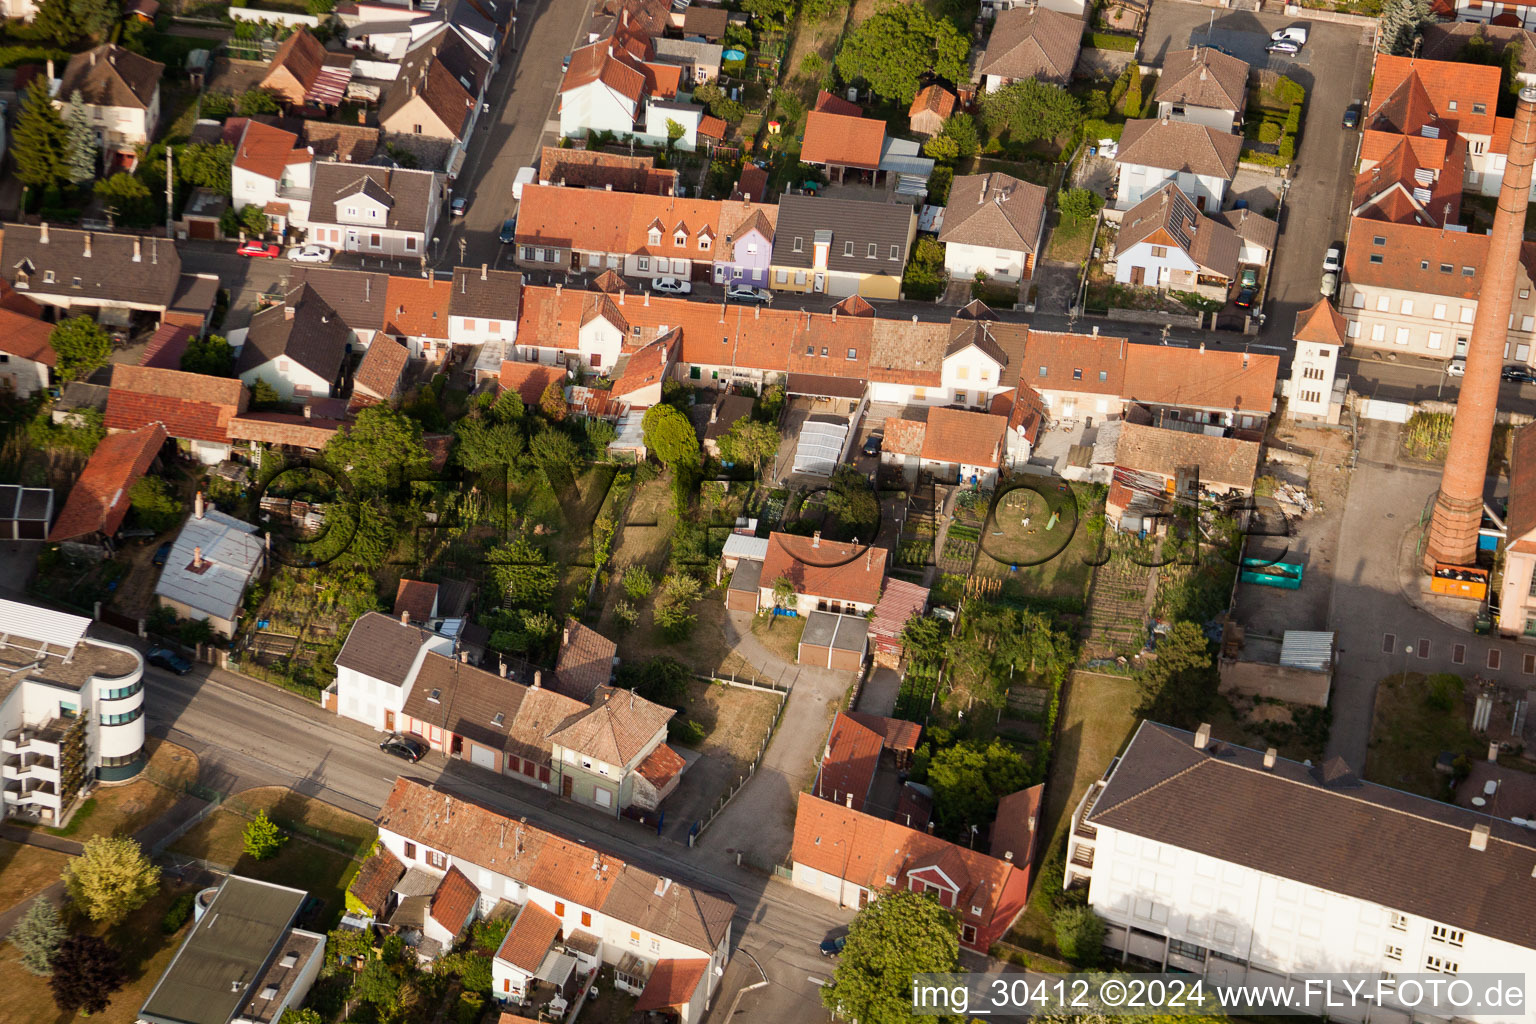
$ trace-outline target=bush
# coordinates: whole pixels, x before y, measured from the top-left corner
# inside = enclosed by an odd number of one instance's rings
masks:
[[[1298,105],[1305,101],[1306,91],[1303,86],[1286,76],[1282,76],[1277,81],[1274,90],[1277,99],[1282,103],[1288,105]]]
[[[182,511],[181,504],[170,484],[159,477],[145,476],[136,481],[130,490],[130,504],[134,520],[138,525],[158,533],[171,529],[180,522]]]
[[[243,843],[245,852],[257,861],[269,859],[279,851],[288,838],[270,818],[265,810],[261,810],[246,825],[243,832]]]
[[[1102,198],[1090,190],[1083,188],[1072,188],[1060,193],[1058,199],[1058,205],[1062,215],[1078,222],[1086,221],[1093,218],[1103,204]]]
[[[702,726],[690,720],[675,717],[668,722],[668,742],[692,747],[696,746],[704,740],[706,734]]]
[[[1258,136],[1258,140],[1263,143],[1272,144],[1276,143],[1280,140],[1282,132],[1280,126],[1272,121],[1264,121],[1259,125]]]
[[[457,1009],[457,1016],[458,1024],[475,1024],[484,1008],[484,997],[477,993],[465,991],[461,993]]]
[[[1300,131],[1301,122],[1302,108],[1301,103],[1295,103],[1290,106],[1285,123],[1285,133],[1293,135]]]
[[[1437,673],[1426,679],[1426,689],[1425,702],[1431,709],[1444,712],[1452,711],[1460,701],[1464,692],[1464,685],[1460,677],[1450,673]]]
[[[626,568],[623,574],[622,583],[625,592],[631,599],[640,600],[649,596],[654,588],[654,579],[645,566],[636,564]]]
[[[1127,52],[1132,52],[1137,48],[1138,40],[1135,36],[1106,33],[1089,32],[1084,34],[1083,45],[1096,49]]]
[[[182,928],[192,916],[194,909],[195,897],[194,893],[185,893],[175,899],[162,918],[161,929],[163,933],[169,935],[174,934]]]
[[[1063,957],[1078,967],[1093,967],[1101,956],[1104,933],[1104,923],[1092,909],[1086,906],[1072,906],[1059,911],[1054,918],[1055,938]]]

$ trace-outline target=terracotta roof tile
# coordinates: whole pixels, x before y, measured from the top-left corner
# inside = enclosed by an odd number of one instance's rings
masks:
[[[911,619],[922,616],[926,608],[930,593],[929,588],[894,578],[887,582],[881,597],[874,609],[874,614],[869,627],[869,635],[879,638],[896,639]],[[851,713],[855,720],[874,728],[868,720],[879,716]]]
[[[534,363],[503,361],[499,380],[502,390],[516,390],[527,406],[537,407],[544,392],[550,384],[564,381],[566,375],[563,367]]]
[[[233,417],[229,422],[228,431],[230,440],[245,440],[290,447],[318,450],[323,449],[332,437],[347,424],[339,421],[311,418],[296,414],[260,412]]]
[[[1251,489],[1259,466],[1261,446],[1256,442],[1162,428],[1128,422],[1123,425],[1116,453],[1116,468],[1146,472],[1172,479],[1182,467],[1197,466],[1201,482],[1217,484],[1224,488]]]
[[[920,456],[922,451],[928,425],[923,421],[909,420],[898,417],[888,417],[883,425],[882,451],[905,456]]]
[[[1499,89],[1499,67],[1401,57],[1381,53],[1376,59],[1370,100],[1367,107],[1367,118],[1376,115],[1407,81],[1426,96],[1435,117],[1454,122],[1459,133],[1467,135],[1493,136]],[[1416,112],[1409,124],[1395,123],[1397,130],[1404,134],[1417,133],[1428,114]],[[1482,106],[1482,113],[1476,112],[1475,103]]]
[[[814,112],[824,112],[858,118],[863,117],[863,108],[853,102],[849,101],[826,90],[820,90],[813,108]]]
[[[555,690],[578,700],[588,701],[599,687],[607,685],[612,677],[617,648],[615,643],[592,629],[573,619],[568,619],[557,658]]]
[[[644,988],[633,1008],[636,1013],[669,1009],[686,1006],[691,1002],[710,965],[710,959],[664,959],[656,962]]]
[[[1126,354],[1124,398],[1135,402],[1210,409],[1267,413],[1272,407],[1279,368],[1279,357],[1273,354],[1186,348],[1152,345],[1130,345]]]
[[[942,385],[943,361],[950,341],[950,325],[942,323],[876,320],[871,325],[872,343],[869,365],[869,378],[875,381],[936,388]]]
[[[1146,166],[1230,180],[1235,175],[1243,138],[1200,124],[1168,120],[1140,119],[1126,122],[1122,133],[1117,164]]]
[[[684,758],[666,744],[662,742],[637,766],[636,771],[658,790],[664,789],[686,766]]]
[[[530,975],[538,971],[543,961],[562,929],[561,920],[530,899],[523,905],[495,955],[496,959],[507,963]]]
[[[1037,785],[1003,796],[998,803],[996,818],[992,827],[989,848],[992,856],[1005,860],[1022,869],[1033,862],[1044,790],[1044,784]]]
[[[815,780],[814,791],[818,797],[863,811],[878,767],[883,742],[879,733],[839,712],[835,715],[829,733],[826,750]]]
[[[170,437],[218,443],[228,442],[229,421],[244,411],[249,395],[239,380],[173,370],[118,364],[112,368],[112,381],[104,422],[108,430],[133,430],[155,421],[163,423]]]
[[[1336,345],[1342,347],[1346,345],[1347,324],[1344,318],[1327,299],[1320,299],[1314,305],[1297,314],[1293,335],[1294,340]]]
[[[1042,391],[1061,391],[1120,396],[1126,375],[1127,339],[1098,335],[1090,336],[1029,330],[1021,366],[1020,384]]]
[[[450,935],[457,936],[466,924],[479,899],[479,890],[457,866],[449,868],[434,894],[430,906],[430,916],[439,924],[447,930]]]
[[[651,702],[629,690],[603,685],[593,691],[591,707],[575,715],[550,734],[553,741],[615,766],[627,766],[660,733],[664,734],[667,722],[676,714],[674,710]]]
[[[771,535],[761,574],[764,586],[770,586],[781,576],[788,577],[798,594],[873,605],[879,601],[889,552],[883,548],[852,544],[775,532]]]
[[[276,182],[282,178],[285,168],[291,163],[307,163],[312,159],[309,153],[300,146],[299,137],[295,134],[253,119],[248,121],[236,150],[233,163],[234,167]],[[298,32],[289,39],[297,38],[304,33]]]
[[[880,735],[884,748],[896,751],[915,751],[921,734],[922,726],[917,723],[891,717],[859,712],[846,712],[847,717]],[[899,585],[913,587],[921,592],[923,601],[926,602],[928,590],[903,581],[892,580],[887,588],[888,592]]]
[[[878,169],[885,136],[885,121],[822,111],[813,111],[807,116],[801,153],[801,162],[817,165],[840,165],[872,170]]]
[[[325,49],[318,39],[301,25],[280,46],[272,59],[267,73],[262,82],[263,87],[274,80],[274,73],[285,71],[306,90],[313,84],[324,64]]]
[[[170,323],[163,323],[152,336],[147,344],[139,365],[147,367],[174,370],[180,369],[180,362],[190,341],[195,335],[191,328]]]
[[[348,892],[362,902],[375,917],[381,917],[385,912],[391,891],[406,871],[403,863],[385,847],[379,846],[361,865],[348,887]]]
[[[66,541],[99,532],[109,537],[115,535],[121,526],[129,508],[129,490],[145,474],[158,455],[168,436],[163,425],[154,423],[133,431],[109,435],[100,442],[72,487],[65,505],[49,534],[50,542]]]
[[[1005,418],[985,413],[939,407],[930,410],[921,455],[921,459],[954,464],[964,464],[986,468],[998,467],[1007,422]]]
[[[595,150],[568,149],[546,146],[542,150],[539,166],[538,181],[556,186],[602,189],[609,186],[616,191],[671,195],[675,189],[677,171],[655,167],[654,157],[613,154]]]
[[[409,612],[410,622],[424,624],[431,619],[437,602],[439,589],[438,584],[415,580],[403,579],[399,581],[392,614],[398,619],[403,612]]]
[[[16,357],[33,361],[49,367],[55,366],[57,358],[51,344],[52,325],[32,316],[0,307],[0,351]]]
[[[678,333],[674,331],[667,336],[652,343],[631,354],[619,378],[613,383],[612,394],[614,398],[621,398],[661,382],[674,362],[675,354],[680,346]]]
[[[409,352],[405,345],[377,332],[354,373],[354,392],[360,389],[366,392],[368,396],[379,401],[388,400],[397,393],[409,358]]]
[[[918,92],[911,105],[908,112],[909,119],[923,113],[932,113],[941,119],[948,119],[955,109],[956,95],[938,84],[931,84]]]
[[[426,279],[391,275],[388,284],[385,321],[383,329],[386,333],[402,337],[415,337],[444,340],[448,338],[449,303],[453,292],[449,282],[439,281],[433,276]]]
[[[1488,235],[1457,231],[1445,231],[1436,227],[1360,219],[1351,221],[1342,277],[1345,283],[1360,286],[1385,288],[1468,299],[1475,298],[1480,294],[1488,243]]]
[[[1515,431],[1512,452],[1508,505],[1507,536],[1510,543],[1526,540],[1536,531],[1536,424],[1529,424]]]

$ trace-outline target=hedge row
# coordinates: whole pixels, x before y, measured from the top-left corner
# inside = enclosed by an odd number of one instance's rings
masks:
[[[1137,36],[1105,33],[1090,32],[1084,34],[1082,42],[1084,46],[1104,50],[1132,52],[1137,48],[1138,40]]]

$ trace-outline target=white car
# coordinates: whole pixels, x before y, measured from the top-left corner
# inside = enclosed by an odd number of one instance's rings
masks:
[[[1337,247],[1332,247],[1327,250],[1322,264],[1322,268],[1325,273],[1332,272],[1337,272],[1341,269],[1342,263],[1342,250]]]
[[[1295,43],[1299,47],[1305,45],[1308,39],[1309,29],[1302,25],[1294,25],[1272,32],[1271,41],[1287,41]]]
[[[691,293],[691,284],[681,279],[670,277],[652,279],[652,290],[658,293],[663,294],[683,296]]]
[[[1336,293],[1338,288],[1339,278],[1338,274],[1334,272],[1329,272],[1322,275],[1320,286],[1320,294],[1326,298],[1332,298]]]
[[[1466,363],[1464,358],[1460,357],[1456,357],[1451,360],[1446,367],[1446,374],[1453,377],[1464,377],[1466,370]]]
[[[290,262],[304,264],[325,264],[331,262],[334,254],[331,248],[319,245],[305,245],[290,248],[286,256]]]
[[[726,294],[727,299],[738,302],[756,302],[767,303],[772,301],[772,292],[766,289],[761,289],[746,285],[732,285],[727,289]]]

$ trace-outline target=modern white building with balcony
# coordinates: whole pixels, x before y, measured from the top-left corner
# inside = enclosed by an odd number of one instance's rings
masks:
[[[1089,790],[1074,812],[1065,877],[1067,888],[1087,887],[1089,906],[1106,921],[1105,949],[1133,969],[1190,972],[1220,984],[1281,984],[1327,973],[1362,973],[1377,977],[1418,974],[1536,974],[1536,834],[1524,819],[1506,819],[1362,781],[1337,757],[1314,767],[1212,739],[1208,725],[1193,733],[1144,721],[1125,751]],[[1441,1018],[1382,1005],[1370,1010],[1370,1021],[1430,1022]],[[1530,1020],[1524,1005],[1503,1012],[1459,1015],[1459,1020],[1499,1023]],[[1329,1019],[1366,1021],[1364,1010],[1329,1008]]]
[[[132,648],[85,636],[91,619],[9,600],[0,600],[0,775],[4,778],[0,819],[15,816],[57,825],[96,783],[122,782],[137,775],[145,763],[143,658]]]

